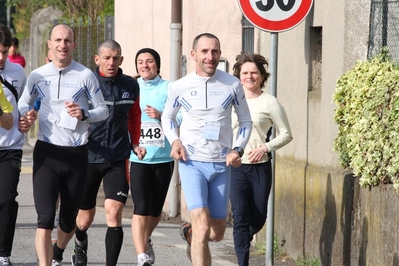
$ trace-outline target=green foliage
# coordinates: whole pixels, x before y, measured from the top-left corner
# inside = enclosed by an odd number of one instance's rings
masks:
[[[43,7],[41,1],[35,0],[30,1],[24,0],[9,0],[9,4],[14,7],[16,12],[11,14],[13,21],[14,27],[16,34],[14,35],[20,39],[22,39],[29,36],[30,32],[30,19],[34,13],[34,12]]]
[[[299,266],[320,266],[321,264],[319,259],[309,255],[305,255],[304,257],[301,257],[295,260],[296,265]]]
[[[30,26],[30,19],[35,12],[40,9],[52,6],[56,9],[60,10],[63,14],[60,19],[65,21],[68,23],[73,20],[81,19],[85,24],[90,17],[93,21],[99,17],[103,17],[114,14],[114,0],[10,0],[9,4],[15,7],[16,12],[12,14],[12,16],[17,37],[22,38],[29,36]]]
[[[276,234],[274,235],[273,244],[273,251],[274,257],[278,260],[287,256],[287,254],[284,248],[284,243],[280,243],[278,239]],[[254,253],[257,255],[265,255],[266,253],[266,245],[264,241],[259,241],[255,244],[255,248]]]
[[[334,119],[339,126],[338,134],[334,143],[334,150],[339,154],[342,165],[351,170],[355,175],[360,177],[360,183],[363,187],[377,185],[381,182],[394,184],[395,189],[399,191],[399,72],[399,66],[392,60],[384,49],[380,54],[365,62],[359,62],[339,79],[336,86],[336,91],[333,97],[336,107]]]
[[[255,244],[254,253],[254,254],[263,256],[264,255],[266,254],[266,246],[265,242],[258,242]]]
[[[275,258],[278,259],[285,257],[286,257],[287,254],[285,249],[284,246],[285,241],[281,243],[280,242],[278,239],[277,234],[274,235],[273,244],[273,250]]]

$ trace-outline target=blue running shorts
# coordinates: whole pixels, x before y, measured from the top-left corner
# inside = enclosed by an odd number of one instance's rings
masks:
[[[231,167],[225,165],[225,162],[215,163],[210,162],[188,161],[179,160],[179,174],[187,205],[188,211],[198,208],[208,208],[210,213],[210,217],[214,219],[225,219],[227,216],[230,191],[230,185]]]

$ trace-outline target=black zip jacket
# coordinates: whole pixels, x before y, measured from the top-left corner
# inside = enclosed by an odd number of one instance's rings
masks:
[[[106,104],[109,109],[109,117],[105,120],[98,122],[90,123],[89,130],[89,163],[111,163],[123,160],[128,159],[130,155],[132,143],[138,143],[139,133],[133,133],[134,131],[129,132],[128,125],[133,125],[136,130],[140,131],[141,123],[141,112],[139,104],[139,85],[135,79],[122,73],[122,69],[119,69],[118,74],[113,78],[101,76],[97,67],[95,74],[99,81],[100,87]]]

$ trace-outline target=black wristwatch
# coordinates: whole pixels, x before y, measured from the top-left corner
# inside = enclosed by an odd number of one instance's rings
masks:
[[[84,121],[89,118],[90,115],[89,114],[88,110],[84,109],[81,109],[82,114],[82,118],[81,121]]]
[[[4,112],[3,111],[0,107],[0,116],[2,116]]]
[[[244,153],[244,149],[240,147],[235,147],[234,150],[238,152],[239,156],[242,157]]]

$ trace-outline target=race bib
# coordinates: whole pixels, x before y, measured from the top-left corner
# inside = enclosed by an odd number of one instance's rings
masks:
[[[140,146],[148,146],[165,147],[165,139],[163,131],[161,126],[161,122],[156,122],[150,121],[152,122],[142,122],[141,127]]]
[[[210,140],[219,140],[219,137],[221,125],[219,122],[206,122],[204,128],[203,134],[203,138]]]

